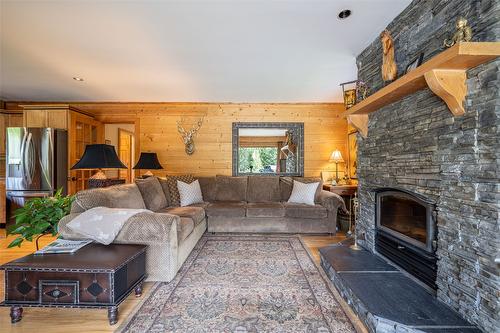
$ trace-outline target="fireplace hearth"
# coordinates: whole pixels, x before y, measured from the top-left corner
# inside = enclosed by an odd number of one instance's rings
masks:
[[[376,190],[376,226],[375,249],[378,253],[406,271],[432,289],[436,290],[437,263],[436,250],[436,217],[435,204],[427,198],[403,189],[393,188],[381,188]]]

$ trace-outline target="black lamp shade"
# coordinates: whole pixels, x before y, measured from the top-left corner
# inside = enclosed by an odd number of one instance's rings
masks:
[[[134,169],[163,169],[163,168],[159,162],[156,153],[147,153],[141,152],[140,158],[139,159],[137,163],[133,168]]]
[[[76,164],[71,167],[71,169],[106,169],[127,168],[120,160],[116,153],[114,146],[105,144],[92,144],[86,146],[84,154],[81,158]]]

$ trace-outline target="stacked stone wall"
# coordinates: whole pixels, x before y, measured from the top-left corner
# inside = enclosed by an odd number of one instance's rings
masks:
[[[499,256],[500,165],[500,128],[499,59],[467,71],[468,91],[465,104],[465,115],[455,118],[442,100],[427,89],[420,91],[370,114],[368,136],[364,139],[358,135],[358,164],[360,211],[356,231],[366,249],[374,250],[375,220],[375,197],[373,190],[379,187],[399,187],[424,195],[434,200],[437,208],[438,240],[438,297],[486,332],[496,332],[500,326],[499,313],[500,282],[499,268],[494,259]],[[423,52],[424,61],[442,51],[443,40],[453,34],[455,21],[460,15],[468,19],[473,31],[473,41],[498,41],[500,37],[500,1],[416,0],[387,27],[394,39],[398,72],[402,73],[409,62]],[[384,86],[380,72],[383,52],[378,38],[357,57],[359,78],[367,82],[372,94]]]

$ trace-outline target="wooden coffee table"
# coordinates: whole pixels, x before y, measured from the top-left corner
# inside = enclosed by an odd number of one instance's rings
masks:
[[[146,252],[147,245],[122,245],[112,244],[107,246],[98,244],[90,244],[72,254],[61,254],[29,255],[0,266],[0,269],[5,270],[5,301],[0,305],[11,307],[10,315],[12,324],[22,320],[23,307],[48,307],[107,308],[110,325],[116,324],[119,304],[134,290],[137,297],[142,295],[142,284],[145,278]]]

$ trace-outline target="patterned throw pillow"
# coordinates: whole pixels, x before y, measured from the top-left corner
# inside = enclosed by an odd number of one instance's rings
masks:
[[[314,200],[316,191],[320,183],[319,182],[311,183],[303,183],[293,180],[293,187],[292,192],[288,201],[290,203],[301,203],[309,205],[316,205]]]
[[[190,184],[177,180],[177,185],[180,196],[180,206],[182,207],[197,203],[203,203],[203,198],[199,182],[197,179]]]
[[[189,174],[186,175],[170,176],[166,177],[168,185],[169,192],[170,198],[170,205],[173,206],[180,206],[180,196],[177,185],[177,180],[179,180],[185,183],[191,184],[194,180],[193,176]]]

